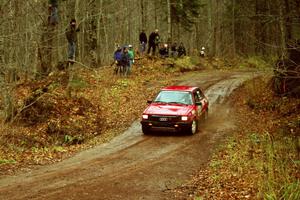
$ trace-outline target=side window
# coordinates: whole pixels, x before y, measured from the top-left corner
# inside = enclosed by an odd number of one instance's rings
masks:
[[[197,90],[194,94],[195,102],[197,102],[195,103],[200,102],[201,99],[201,95],[199,90]]]
[[[204,95],[202,91],[201,90],[197,90],[197,92],[199,96],[199,97],[201,101],[204,97]]]

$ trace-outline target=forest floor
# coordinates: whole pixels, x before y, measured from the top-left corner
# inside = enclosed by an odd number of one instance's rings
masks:
[[[67,199],[109,199],[119,198],[136,199],[143,197],[145,199],[213,199],[251,199],[273,191],[268,187],[263,185],[265,176],[260,175],[262,170],[277,171],[273,168],[274,163],[265,162],[258,166],[253,166],[265,151],[262,144],[267,143],[270,135],[265,133],[277,134],[277,129],[287,136],[285,142],[291,142],[299,127],[299,100],[273,97],[264,79],[255,79],[236,91],[231,98],[223,97],[226,104],[216,105],[219,115],[213,114],[210,120],[196,137],[176,136],[143,137],[136,121],[145,107],[147,99],[152,99],[156,92],[163,86],[176,83],[187,84],[200,84],[207,92],[209,88],[215,86],[218,95],[226,90],[228,94],[236,87],[236,80],[245,80],[244,74],[249,78],[249,70],[236,70],[226,67],[219,68],[217,63],[197,63],[191,67],[182,67],[187,60],[179,60],[175,67],[166,61],[142,59],[138,61],[132,75],[126,78],[113,75],[111,66],[100,69],[84,69],[78,66],[72,84],[73,92],[70,99],[65,93],[67,76],[67,72],[56,72],[44,80],[35,82],[20,82],[15,88],[15,96],[18,114],[12,123],[1,127],[0,144],[0,194],[9,199],[41,199],[45,198],[56,199],[63,196]],[[299,177],[295,169],[299,166],[294,147],[288,152],[289,160],[283,163],[291,166],[289,171],[285,171],[291,178],[285,182],[287,190],[297,191],[299,183],[295,182]],[[46,85],[48,89],[32,102],[32,95],[40,92]],[[278,177],[273,174],[267,174],[276,183],[282,183],[282,177]],[[214,98],[212,91],[209,95],[214,102],[219,102],[221,98]],[[130,191],[119,181],[127,181]],[[151,175],[150,183],[146,181],[147,174]],[[212,157],[215,148],[221,149]],[[203,155],[196,153],[203,148]],[[170,170],[170,164],[177,169]],[[15,193],[15,186],[21,191]],[[81,151],[88,153],[75,154]],[[189,147],[198,151],[190,151]],[[279,186],[273,183],[275,192],[275,188]],[[48,165],[55,162],[58,165]],[[252,70],[251,75],[258,69]],[[221,81],[232,80],[226,83]],[[285,148],[279,151],[286,152]],[[270,77],[264,77],[267,81]],[[157,194],[151,194],[157,190]]]

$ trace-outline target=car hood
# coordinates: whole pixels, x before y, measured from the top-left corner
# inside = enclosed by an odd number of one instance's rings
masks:
[[[155,115],[186,115],[193,110],[193,105],[172,104],[171,104],[151,104],[145,109],[144,114]]]

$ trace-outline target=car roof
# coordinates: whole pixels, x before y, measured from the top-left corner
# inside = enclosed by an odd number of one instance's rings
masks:
[[[199,87],[191,86],[168,86],[163,88],[160,90],[165,91],[186,91],[191,92],[198,88]]]

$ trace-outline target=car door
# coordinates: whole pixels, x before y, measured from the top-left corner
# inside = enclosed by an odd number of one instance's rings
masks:
[[[197,89],[194,93],[194,97],[197,108],[198,116],[200,116],[204,113],[207,108],[208,104],[208,102],[202,91],[199,89]],[[200,103],[202,104],[199,104]]]
[[[197,115],[198,119],[200,118],[202,110],[202,105],[198,103],[201,103],[201,96],[199,95],[199,91],[197,90],[193,92],[194,101],[195,101]]]
[[[208,104],[209,106],[208,100],[201,89],[199,89],[200,97],[201,95],[201,100],[203,107],[203,111],[207,110],[208,108]]]

